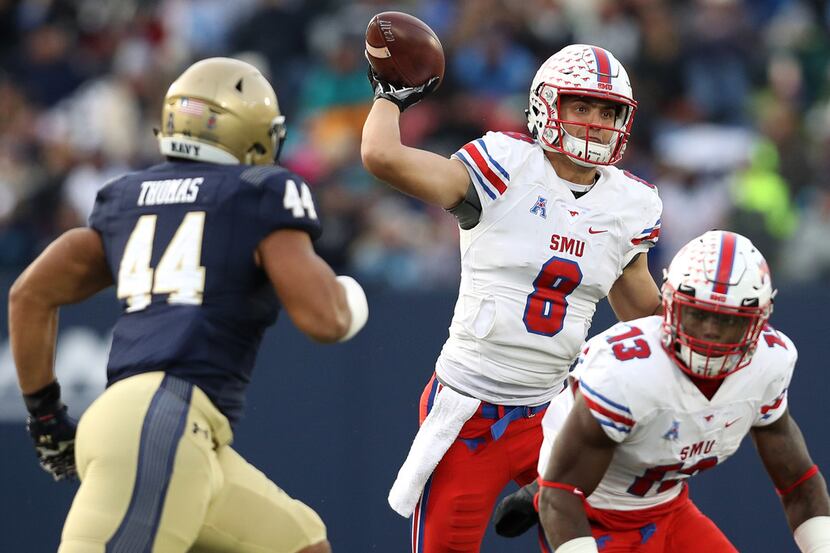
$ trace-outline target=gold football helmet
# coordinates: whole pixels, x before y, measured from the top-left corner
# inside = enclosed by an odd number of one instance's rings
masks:
[[[276,162],[285,136],[285,119],[280,110],[275,92],[263,75],[253,65],[234,59],[217,57],[199,61],[190,66],[170,87],[165,97],[160,130],[158,136],[161,153],[166,156],[216,163],[262,165]]]

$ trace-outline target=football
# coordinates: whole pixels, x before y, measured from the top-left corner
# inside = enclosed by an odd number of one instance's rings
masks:
[[[389,11],[377,14],[371,19],[367,28],[365,42],[366,56],[373,69],[381,79],[397,87],[405,86],[409,87],[422,85],[434,77],[439,77],[439,86],[444,74],[445,60],[443,49],[438,38],[429,26],[416,17],[400,12]]]

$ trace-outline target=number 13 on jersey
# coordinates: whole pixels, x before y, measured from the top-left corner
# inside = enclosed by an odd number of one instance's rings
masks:
[[[196,305],[201,304],[205,280],[205,267],[200,265],[205,212],[197,211],[186,214],[170,242],[167,246],[155,270],[150,267],[154,241],[157,215],[142,215],[138,220],[126,244],[119,268],[117,290],[117,297],[127,301],[127,312],[136,312],[144,309],[151,303],[151,294],[169,294],[167,303]]]

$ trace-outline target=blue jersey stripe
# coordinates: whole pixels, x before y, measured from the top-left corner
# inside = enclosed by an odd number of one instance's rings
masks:
[[[151,553],[159,525],[178,445],[185,428],[193,386],[186,381],[167,375],[153,397],[144,419],[140,439],[137,471],[129,507],[118,529],[106,545],[105,553]]]
[[[580,381],[579,385],[586,390],[592,395],[602,400],[608,404],[627,413],[631,414],[631,412],[628,408],[609,399],[600,394],[589,387],[584,381]]]
[[[509,174],[507,172],[489,153],[487,149],[486,145],[482,139],[478,139],[476,142],[481,146],[481,148],[487,156],[488,159],[491,163],[502,175],[506,181],[510,180]]]
[[[602,425],[607,426],[624,433],[630,433],[632,427],[627,427],[618,425],[608,420],[601,419],[597,416],[596,412],[592,411],[596,420]]]

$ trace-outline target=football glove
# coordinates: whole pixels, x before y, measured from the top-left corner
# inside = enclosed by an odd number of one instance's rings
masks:
[[[420,101],[434,90],[439,83],[439,77],[433,77],[427,83],[414,87],[396,87],[386,82],[380,78],[370,65],[368,69],[368,78],[374,92],[374,99],[383,98],[392,102],[398,107],[401,112]]]
[[[539,489],[538,482],[534,481],[504,498],[497,507],[494,514],[494,524],[496,533],[504,537],[516,537],[524,533],[539,522],[539,518],[533,503],[534,496]]]
[[[24,395],[24,400],[30,414],[27,420],[27,429],[34,443],[35,450],[41,467],[53,476],[55,480],[73,479],[77,476],[74,451],[76,423],[67,413],[67,408],[60,399],[60,387],[56,381],[34,394]]]

